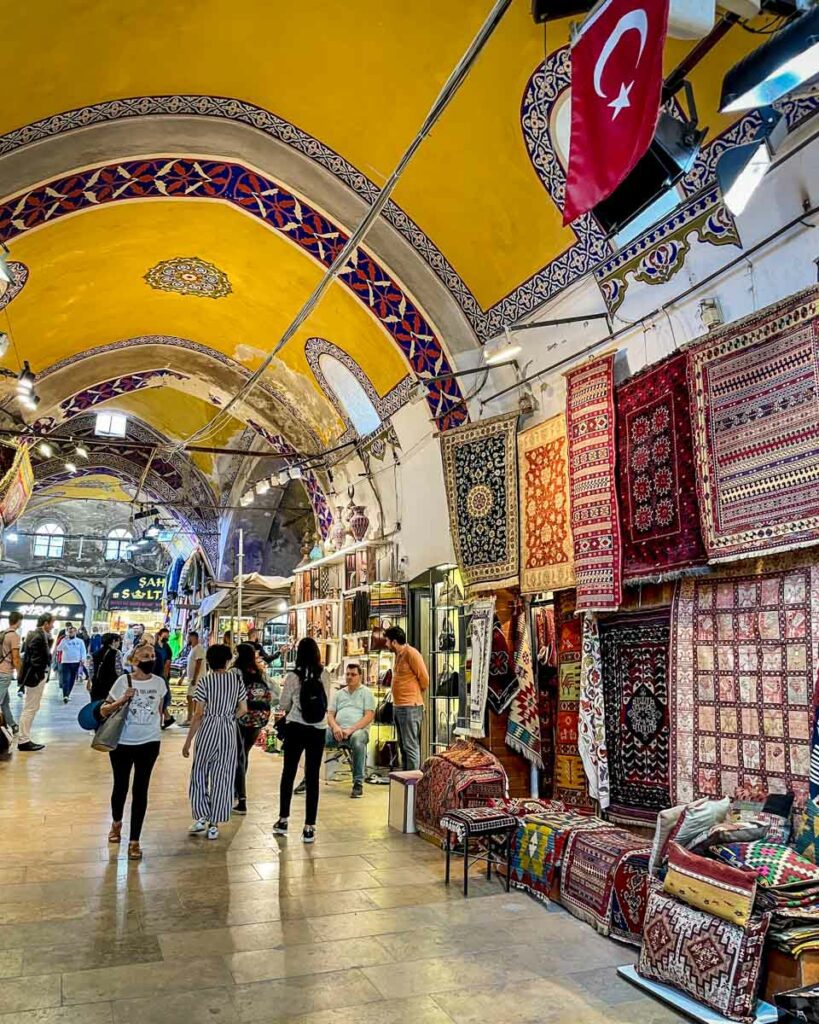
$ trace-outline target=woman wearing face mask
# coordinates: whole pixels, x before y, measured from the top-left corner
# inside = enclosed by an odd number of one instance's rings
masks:
[[[239,643],[234,668],[240,673],[246,692],[247,714],[239,719],[238,760],[235,781],[235,793],[237,801],[234,811],[238,814],[247,813],[246,790],[246,779],[251,751],[255,744],[262,729],[269,721],[272,701],[279,699],[280,689],[275,683],[271,686],[266,677],[266,666],[259,653],[251,643]]]
[[[111,689],[106,702],[100,708],[101,717],[106,718],[117,709],[127,705],[127,716],[117,747],[109,753],[113,774],[113,787],[111,796],[112,824],[108,839],[112,843],[120,843],[124,809],[130,785],[131,791],[131,815],[128,854],[130,860],[141,860],[140,836],[147,808],[150,779],[160,748],[162,707],[167,688],[166,681],[154,673],[155,657],[153,637],[144,635],[130,655],[134,670],[120,676]]]

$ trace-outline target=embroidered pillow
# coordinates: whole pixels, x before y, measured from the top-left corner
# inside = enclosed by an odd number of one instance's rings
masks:
[[[726,820],[711,827],[691,842],[689,849],[693,852],[704,853],[712,846],[727,844],[734,842],[749,842],[769,838],[769,823],[760,820],[746,821],[730,821]]]
[[[799,854],[814,864],[819,864],[819,807],[813,799],[809,799],[806,804],[804,812],[796,817],[795,831],[794,835],[793,846]]]
[[[664,893],[659,882],[650,881],[650,891],[645,915],[643,943],[637,970],[642,976],[674,987],[732,1020],[747,1024],[753,1021],[761,970],[764,942],[770,919],[768,914],[752,918],[745,929],[689,906]]]
[[[657,875],[662,865],[669,836],[686,809],[684,804],[660,811],[657,817],[655,832],[649,863],[649,874]]]
[[[759,885],[765,888],[802,888],[807,883],[819,882],[819,868],[788,846],[777,845],[764,840],[751,843],[736,843],[712,847],[712,855],[723,861],[736,867],[751,868],[759,877]]]
[[[768,825],[768,834],[764,837],[768,842],[776,844],[787,845],[791,837],[791,822],[789,817],[784,817],[776,813],[767,811],[760,811],[753,814],[754,820],[766,822]]]
[[[672,831],[669,839],[688,849],[695,840],[714,825],[725,821],[730,807],[730,799],[726,797],[722,800],[714,801],[706,798],[687,805],[683,814]]]
[[[750,919],[756,897],[757,877],[754,873],[689,852],[672,841],[669,845],[668,868],[664,881],[664,891],[668,894],[675,896],[687,904],[744,928]]]

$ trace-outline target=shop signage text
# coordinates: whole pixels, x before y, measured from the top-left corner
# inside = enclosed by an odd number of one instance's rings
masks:
[[[113,610],[121,609],[126,610],[154,610],[160,608],[164,587],[165,579],[164,575],[142,575],[129,578],[120,582],[111,593],[108,600],[108,609]]]

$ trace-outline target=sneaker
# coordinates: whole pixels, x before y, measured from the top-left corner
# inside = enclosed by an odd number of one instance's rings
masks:
[[[247,805],[245,799],[238,799],[236,804],[233,810],[235,814],[245,815],[247,812]]]
[[[32,741],[26,741],[28,742],[19,743],[17,747],[18,751],[39,751],[45,748],[44,744],[35,743]]]
[[[67,697],[63,697],[63,701],[64,705],[68,703],[69,702],[69,698]]]
[[[306,793],[306,781],[303,779],[294,790],[294,795],[302,795]]]
[[[219,837],[219,828],[215,825],[211,824],[207,830],[207,840],[217,840]]]
[[[190,835],[201,834],[207,830],[208,824],[205,819],[198,819],[189,827],[188,831]]]
[[[302,835],[302,841],[306,844],[312,844],[315,840],[315,830],[314,826],[305,824]]]
[[[164,720],[161,725],[161,729],[164,730],[176,724],[176,718],[171,717]]]
[[[288,820],[279,818],[273,826],[272,829],[273,834],[282,835],[286,836],[288,832]]]
[[[363,798],[363,784],[360,782],[354,782],[351,793],[351,798]]]

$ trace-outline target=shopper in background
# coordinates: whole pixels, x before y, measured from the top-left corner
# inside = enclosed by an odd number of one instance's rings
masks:
[[[62,691],[64,704],[68,703],[81,666],[84,662],[87,655],[86,646],[83,640],[78,636],[77,631],[73,626],[69,626],[64,637],[57,643],[56,652],[60,662],[60,686]]]
[[[242,643],[238,645],[234,668],[240,672],[245,689],[245,698],[248,712],[238,720],[239,728],[239,745],[235,784],[236,805],[234,809],[237,814],[247,813],[246,788],[246,777],[249,766],[250,753],[261,731],[269,721],[272,701],[278,699],[279,695],[274,693],[266,677],[265,666],[258,653],[250,643]]]
[[[173,653],[169,643],[170,631],[164,627],[158,631],[155,645],[156,661],[156,671],[166,682],[167,690],[163,706],[163,717],[162,728],[165,729],[175,724],[175,720],[169,711],[171,702],[170,681]]]
[[[404,630],[399,627],[389,627],[384,631],[388,647],[395,655],[392,684],[393,710],[402,756],[404,770],[417,770],[420,766],[420,740],[424,701],[424,692],[429,688],[429,674],[420,652],[408,644]]]
[[[360,664],[350,663],[345,668],[345,686],[333,693],[328,712],[328,727],[326,735],[326,747],[346,746],[351,750],[353,763],[353,782],[351,798],[362,798],[369,736],[368,729],[374,718],[376,703],[371,689],[363,684]]]
[[[23,648],[23,659],[22,668],[17,679],[24,692],[24,703],[20,721],[18,751],[41,751],[45,745],[31,741],[31,728],[39,708],[51,665],[51,633],[54,623],[54,616],[49,613],[44,613],[37,619],[37,627],[28,633]]]
[[[19,678],[21,663],[20,651],[22,646],[19,631],[23,616],[20,612],[14,611],[9,614],[9,627],[4,633],[0,634],[0,711],[4,724],[14,732],[19,730],[11,712],[9,691],[13,681],[13,673],[17,672]]]
[[[90,655],[93,656],[102,646],[103,639],[98,626],[92,626],[92,630],[88,646]]]
[[[251,627],[248,631],[248,643],[252,646],[267,666],[274,660],[272,655],[268,655],[259,639],[259,632],[255,627]]]
[[[205,648],[199,643],[199,635],[197,631],[190,631],[188,635],[188,651],[186,665],[186,678],[188,687],[187,694],[187,718],[183,725],[190,726],[192,720],[194,691],[199,680],[204,675],[205,661]]]
[[[306,798],[305,821],[302,838],[305,843],[314,843],[319,796],[319,777],[326,736],[326,717],[330,680],[322,665],[318,646],[313,638],[304,638],[298,644],[294,671],[286,674],[279,705],[286,714],[284,745],[284,762],[280,785],[280,804],[279,817],[272,830],[275,834],[286,835],[295,778],[301,756],[305,754],[305,776]]]
[[[108,838],[109,843],[120,843],[125,803],[130,785],[131,793],[131,813],[128,852],[129,860],[142,860],[140,842],[141,832],[147,809],[150,780],[160,749],[162,703],[167,688],[164,679],[154,673],[155,656],[153,639],[148,633],[132,651],[133,672],[121,675],[113,685],[106,701],[100,709],[101,717],[107,718],[118,709],[127,706],[125,723],[116,748],[109,753],[113,774],[113,785],[111,797],[112,823]]]
[[[120,651],[121,643],[120,635],[109,631],[100,637],[101,645],[92,657],[92,675],[89,687],[91,701],[106,700],[114,684],[124,672],[122,659]]]
[[[238,757],[238,735],[237,719],[247,714],[246,691],[240,672],[228,667],[232,657],[232,650],[225,645],[215,644],[208,649],[206,657],[209,671],[197,682],[194,693],[194,710],[189,733],[183,748],[183,756],[189,758],[192,742],[196,739],[190,783],[190,800],[195,821],[188,830],[191,835],[207,832],[207,839],[216,840],[219,836],[218,825],[230,819]]]

